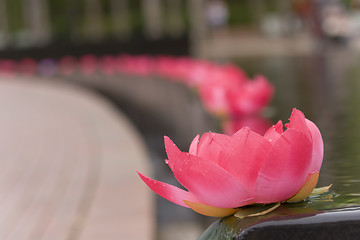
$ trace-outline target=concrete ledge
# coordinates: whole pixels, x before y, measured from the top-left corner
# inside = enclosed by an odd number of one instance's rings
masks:
[[[0,81],[0,173],[0,239],[87,239],[152,239],[154,235],[154,215],[152,194],[139,179],[135,171],[139,169],[148,173],[149,162],[143,141],[129,121],[115,110],[111,104],[96,95],[77,87],[52,81],[42,81],[35,79],[2,79]]]

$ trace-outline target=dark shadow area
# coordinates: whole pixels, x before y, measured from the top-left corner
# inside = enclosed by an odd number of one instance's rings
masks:
[[[246,240],[265,239],[283,240],[292,239],[300,240],[305,239],[315,239],[322,240],[331,239],[335,240],[346,239],[359,239],[360,235],[360,228],[358,227],[360,223],[360,212],[359,208],[351,208],[337,209],[326,212],[318,211],[314,209],[301,207],[299,208],[292,208],[288,206],[283,206],[274,212],[264,216],[239,219],[233,216],[219,220],[212,224],[199,240],[214,240],[229,239],[238,240],[242,239]]]
[[[157,40],[150,40],[141,38],[137,38],[130,41],[109,40],[96,43],[78,43],[80,44],[65,42],[60,43],[55,42],[49,45],[43,47],[21,48],[9,48],[0,50],[0,54],[1,58],[18,59],[31,56],[33,58],[38,60],[44,58],[59,58],[68,55],[79,57],[86,54],[102,55],[111,54],[111,55],[118,54],[153,54],[160,55],[158,54],[177,55],[189,55],[189,42],[187,37],[181,38],[164,38]]]

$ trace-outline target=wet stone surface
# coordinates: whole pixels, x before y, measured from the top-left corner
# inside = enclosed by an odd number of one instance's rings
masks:
[[[259,217],[252,217],[240,219],[233,216],[215,221],[202,235],[198,240],[225,240],[230,239],[234,240],[247,239],[300,239],[355,239],[359,239],[360,235],[360,207],[352,208],[334,209],[334,210],[323,212],[310,208],[282,206],[279,209],[265,216]]]

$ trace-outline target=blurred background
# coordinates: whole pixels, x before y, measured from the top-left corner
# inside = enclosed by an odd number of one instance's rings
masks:
[[[80,71],[64,76],[54,70],[62,57],[71,56],[77,59],[89,54],[96,59],[111,55],[188,56],[200,59],[207,59],[220,64],[233,62],[251,76],[260,73],[266,76],[275,88],[275,94],[272,102],[259,117],[271,125],[280,119],[286,122],[294,106],[305,112],[306,117],[315,122],[323,133],[325,145],[325,159],[319,183],[324,186],[333,183],[335,191],[341,195],[333,205],[324,208],[342,207],[360,204],[360,176],[360,152],[358,148],[360,123],[359,94],[360,87],[358,79],[360,73],[358,52],[360,48],[360,1],[356,0],[185,0],[0,0],[0,60],[15,61],[31,58],[39,64],[34,76],[45,81],[61,82],[86,88],[115,105],[135,125],[146,145],[154,178],[169,183],[176,184],[171,173],[163,161],[166,157],[163,145],[163,135],[169,135],[182,150],[186,150],[195,134],[210,131],[222,132],[223,121],[205,110],[196,93],[183,85],[160,77],[148,76],[134,76],[124,73],[107,75],[99,70],[86,74]],[[201,216],[160,198],[156,198],[152,218],[155,228],[153,239],[196,239],[214,219]],[[27,78],[16,73],[16,68],[7,68],[4,63],[2,70],[11,71],[20,78]],[[44,67],[52,71],[47,72]]]
[[[360,28],[359,2],[355,0],[295,0],[291,1],[269,0],[240,1],[230,0],[80,0],[70,1],[42,0],[1,0],[0,5],[0,47],[2,56],[22,56],[19,52],[33,54],[37,56],[56,57],[62,54],[76,54],[94,52],[103,54],[107,52],[146,53],[161,53],[188,54],[199,57],[227,57],[231,56],[280,53],[285,54],[303,54],[316,50],[316,40],[325,38],[348,42],[352,47],[357,47]]]

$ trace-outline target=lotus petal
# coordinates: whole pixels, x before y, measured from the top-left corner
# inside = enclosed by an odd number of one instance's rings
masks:
[[[193,140],[190,145],[189,149],[189,153],[196,156],[198,151],[197,148],[198,150],[199,138],[200,140],[200,135],[197,135]]]
[[[319,176],[319,172],[316,172],[312,174],[311,173],[304,185],[296,195],[287,200],[287,202],[296,202],[301,201],[305,199],[312,193],[315,188],[315,187],[317,184]]]
[[[276,142],[283,132],[283,125],[281,119],[277,124],[269,128],[267,132],[265,133],[264,138],[268,139],[273,145]]]
[[[313,172],[320,171],[323,159],[324,146],[321,134],[319,130],[314,123],[307,119],[306,118],[306,123],[310,131],[313,144],[312,163],[310,167],[310,172]]]
[[[179,157],[170,164],[176,179],[190,192],[197,196],[203,203],[213,206],[223,208],[232,208],[242,206],[251,203],[252,201],[251,195],[243,185],[239,182],[228,172],[216,164],[198,157],[183,152]]]
[[[168,158],[167,164],[168,163],[170,168],[172,169],[173,167],[172,163],[173,161],[171,160],[176,160],[181,154],[182,153],[169,137],[165,136],[164,138],[164,142],[166,151]]]
[[[197,152],[196,156],[197,156],[205,160],[208,160],[213,162],[218,163],[219,159],[219,155],[222,150],[224,145],[229,141],[230,137],[224,134],[219,134],[211,132],[206,132],[208,133],[204,133],[200,139],[197,150]]]
[[[311,162],[312,148],[312,144],[308,138],[302,133],[292,129],[287,129],[277,141],[263,162],[256,181],[254,191],[254,198],[257,203],[267,203],[283,201],[295,195],[304,184],[305,183],[309,167]]]
[[[291,115],[290,120],[289,118],[290,122],[289,123],[285,125],[288,129],[291,129],[296,130],[306,135],[307,138],[311,140],[311,136],[307,123],[306,123],[304,114],[300,111],[294,108]]]
[[[238,210],[239,209],[231,208],[220,208],[211,206],[204,204],[193,202],[189,202],[191,201],[184,200],[184,203],[194,211],[206,216],[217,217],[223,217],[231,215],[237,212]]]
[[[184,202],[184,200],[194,202],[199,202],[199,200],[191,193],[169,184],[154,180],[138,172],[137,172],[140,177],[147,185],[147,186],[159,195],[164,198],[172,202],[181,206],[189,208]]]
[[[272,146],[269,141],[268,141],[260,135],[252,131],[248,128],[244,127],[232,136],[231,135],[231,139],[224,149],[219,158],[219,165],[229,172],[235,178],[240,182],[251,192],[257,178],[260,169],[265,158],[269,152]]]

